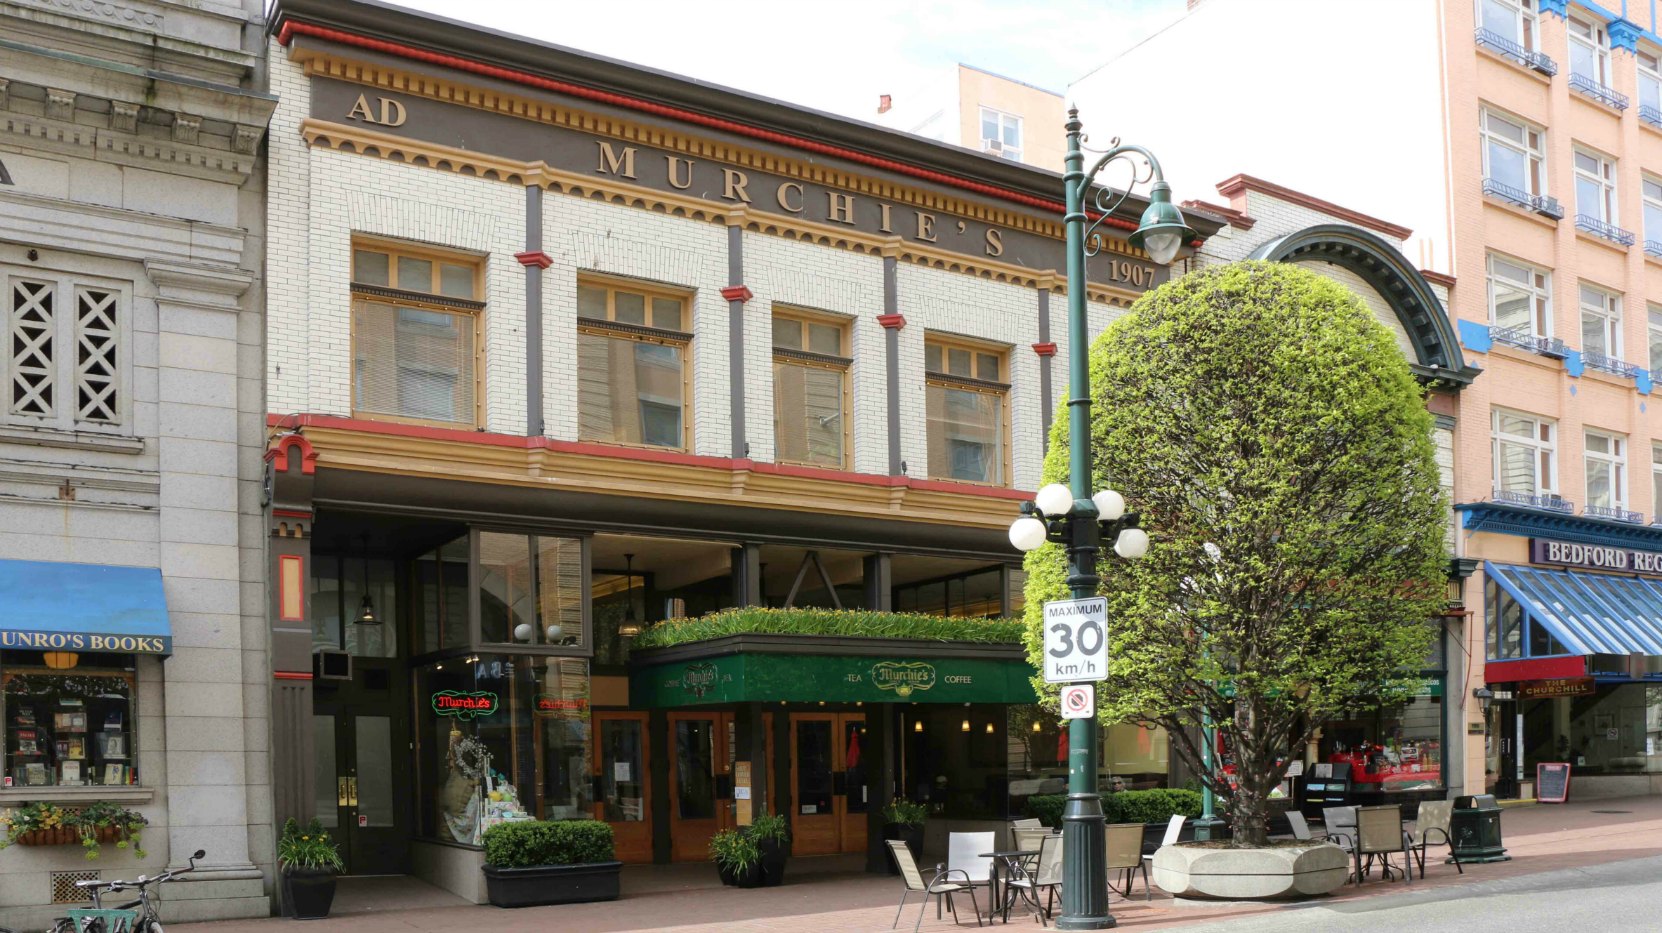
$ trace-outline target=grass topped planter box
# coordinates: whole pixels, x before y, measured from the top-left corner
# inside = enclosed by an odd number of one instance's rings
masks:
[[[610,824],[592,820],[530,821],[500,824],[487,829],[483,839],[486,863],[483,868],[489,904],[500,907],[542,906],[566,903],[613,900],[618,899],[621,862],[613,858],[613,832]]]

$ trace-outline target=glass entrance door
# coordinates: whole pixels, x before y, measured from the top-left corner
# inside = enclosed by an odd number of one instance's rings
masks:
[[[400,874],[408,871],[408,832],[409,768],[401,766],[394,752],[408,747],[406,724],[391,701],[393,672],[389,667],[359,663],[352,682],[318,686],[314,706],[315,814],[340,846],[347,874]]]
[[[597,790],[594,817],[612,824],[614,833],[616,857],[623,862],[645,863],[652,861],[652,839],[650,801],[650,775],[647,743],[648,714],[632,712],[596,712],[594,718],[595,775]]]
[[[734,826],[732,790],[733,738],[733,719],[731,713],[670,713],[668,717],[671,838],[671,853],[674,860],[708,860],[708,842],[715,832]]]
[[[793,855],[808,855],[863,851],[866,843],[866,814],[868,797],[863,752],[865,723],[864,714],[800,713],[791,715],[791,764]]]

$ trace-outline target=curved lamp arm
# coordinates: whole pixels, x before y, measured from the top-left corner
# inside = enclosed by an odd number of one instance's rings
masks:
[[[1110,144],[1111,148],[1099,158],[1084,175],[1081,183],[1088,192],[1098,177],[1112,162],[1123,161],[1132,168],[1132,180],[1122,192],[1107,186],[1098,186],[1092,199],[1099,216],[1085,229],[1086,256],[1096,256],[1101,248],[1101,241],[1093,236],[1106,218],[1112,216],[1129,197],[1136,185],[1149,182],[1165,184],[1163,172],[1156,157],[1147,148],[1136,145],[1121,145],[1116,137]],[[1133,156],[1141,156],[1141,166]]]

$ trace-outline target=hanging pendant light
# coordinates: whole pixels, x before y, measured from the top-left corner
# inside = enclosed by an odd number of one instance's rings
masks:
[[[626,607],[623,620],[618,629],[618,633],[621,637],[630,638],[638,636],[642,630],[634,609],[632,570],[632,563],[633,553],[624,555],[626,559]]]
[[[362,625],[381,625],[381,619],[376,614],[370,590],[369,571],[368,535],[364,534],[362,541],[363,595],[355,623]]]

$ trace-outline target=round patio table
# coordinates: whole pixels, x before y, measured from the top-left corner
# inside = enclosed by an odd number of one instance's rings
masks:
[[[1020,890],[1025,901],[1038,910],[1037,900],[1028,895],[1027,889],[1010,889],[1007,882],[1025,872],[1022,864],[1025,859],[1038,856],[1039,852],[1035,850],[1003,850],[984,853],[980,853],[978,857],[992,859],[992,869],[989,875],[989,923],[999,912],[1002,902],[999,896],[999,890],[1001,869],[1005,880],[1005,896],[1008,897],[1011,890]]]

